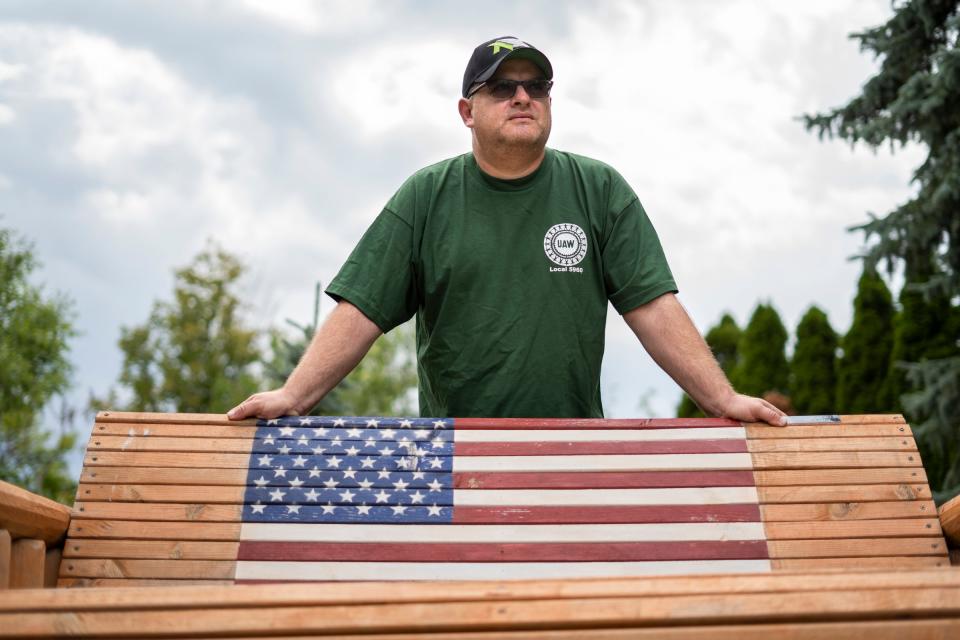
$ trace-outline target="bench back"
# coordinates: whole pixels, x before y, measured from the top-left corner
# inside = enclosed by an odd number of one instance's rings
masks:
[[[796,418],[784,429],[718,419],[638,419],[616,420],[360,418],[310,417],[233,423],[218,415],[102,412],[98,414],[87,450],[60,573],[60,586],[362,580],[498,580],[833,569],[949,566],[946,546],[911,430],[901,416],[836,416]]]

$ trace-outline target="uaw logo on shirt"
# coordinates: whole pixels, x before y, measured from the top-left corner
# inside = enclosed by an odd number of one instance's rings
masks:
[[[550,261],[559,266],[550,268],[550,272],[583,272],[583,267],[576,267],[584,258],[587,252],[587,236],[579,225],[568,223],[554,225],[548,229],[544,238],[544,250]]]

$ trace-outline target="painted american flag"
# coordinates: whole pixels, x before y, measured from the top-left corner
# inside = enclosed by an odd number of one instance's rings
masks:
[[[674,421],[626,421],[345,417],[287,417],[258,423],[249,464],[236,573],[236,581],[510,579],[765,571],[771,570],[745,431],[739,423],[719,420],[688,421],[679,429]]]

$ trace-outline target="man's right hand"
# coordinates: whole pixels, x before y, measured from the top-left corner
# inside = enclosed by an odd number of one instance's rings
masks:
[[[240,420],[254,417],[264,419],[270,419],[288,415],[299,415],[293,394],[283,388],[275,390],[253,394],[226,414],[229,420]]]

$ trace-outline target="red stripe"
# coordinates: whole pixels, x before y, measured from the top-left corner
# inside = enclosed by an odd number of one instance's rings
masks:
[[[635,454],[702,454],[725,453],[744,453],[748,452],[745,440],[728,439],[722,440],[635,441],[536,442],[454,442],[454,455],[465,456],[525,456],[548,455]]]
[[[723,504],[719,505],[631,505],[601,506],[515,506],[493,507],[454,506],[452,524],[497,524],[512,523],[523,524],[660,523],[707,522],[761,522],[760,507],[755,504]]]
[[[572,419],[550,418],[454,418],[454,429],[627,429],[653,429],[695,427],[699,428],[716,427],[740,427],[743,423],[723,418],[686,418],[664,419]]]
[[[421,544],[417,543],[335,543],[271,542],[253,541],[240,543],[238,560],[279,561],[384,562],[600,562],[742,559],[764,559],[768,558],[766,542],[761,540],[742,541],[640,542],[594,544],[590,543],[508,543],[504,544],[442,543]]]
[[[596,488],[657,488],[692,487],[754,486],[753,471],[640,471],[636,472],[518,472],[511,473],[489,472],[457,472],[453,474],[453,487],[459,489],[510,489],[533,488],[581,489]]]

